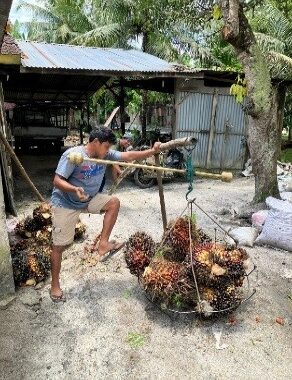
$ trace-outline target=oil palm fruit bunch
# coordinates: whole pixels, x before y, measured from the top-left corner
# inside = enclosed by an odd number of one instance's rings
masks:
[[[218,249],[214,251],[214,262],[227,268],[228,274],[229,279],[237,284],[236,286],[242,286],[245,274],[245,262],[248,258],[248,254],[245,250],[241,248],[236,248],[231,246],[224,248]]]
[[[36,230],[37,232],[38,228],[38,225],[34,219],[32,217],[28,216],[23,220],[17,223],[16,227],[15,228],[15,232],[19,235],[24,238],[29,238],[33,236]]]
[[[227,267],[224,261],[220,260],[216,261],[214,258],[218,255],[223,251],[224,253],[224,246],[219,244],[207,243],[206,244],[194,246],[192,254],[192,261],[189,254],[186,258],[187,263],[188,261],[188,269],[189,276],[193,277],[195,272],[196,279],[198,284],[211,287],[220,287],[226,284],[229,280]]]
[[[241,300],[240,294],[237,289],[233,284],[228,284],[223,288],[217,289],[210,287],[199,287],[200,298],[203,307],[201,311],[203,314],[206,309],[210,312],[215,311],[228,311],[225,309],[235,308],[238,306]]]
[[[223,289],[218,290],[217,288],[216,293],[216,298],[211,305],[216,311],[223,311],[227,309],[234,308],[238,306],[241,300],[240,294],[239,293],[237,289],[233,284],[228,284],[230,285],[226,285]]]
[[[30,239],[22,240],[11,247],[12,264],[15,283],[17,286],[25,284],[28,279],[35,279],[35,283],[37,283],[44,279],[48,277],[50,269],[50,256],[51,250],[48,245],[40,245]]]
[[[137,232],[130,236],[126,244],[126,248],[125,259],[128,267],[131,273],[137,276],[139,276],[143,273],[144,269],[148,266],[151,260],[155,253],[156,245],[152,237],[147,234],[143,232]]]
[[[29,274],[29,279],[34,278],[36,281],[36,283],[41,281],[48,277],[50,269],[50,260],[48,256],[42,252],[41,251],[33,255],[27,255],[27,262]]]
[[[44,226],[42,229],[37,231],[35,237],[35,241],[41,244],[51,244],[52,227],[49,224],[48,226]]]
[[[19,285],[24,282],[29,278],[29,272],[27,262],[27,257],[26,250],[29,244],[28,240],[25,239],[20,241],[16,244],[12,245],[10,250],[11,252],[12,264],[14,279],[16,285]]]
[[[145,268],[144,272],[141,278],[141,282],[146,292],[150,295],[152,299],[158,299],[163,301],[167,305],[183,301],[184,303],[189,302],[194,299],[194,288],[188,278],[186,268],[184,264],[175,262],[168,261],[164,259],[153,259],[149,266]]]
[[[35,221],[38,225],[38,229],[40,229],[44,226],[49,225],[52,223],[51,216],[52,218],[51,207],[48,203],[43,202],[45,203],[42,203],[37,207],[33,210],[33,217]]]
[[[164,258],[170,261],[182,262],[185,258],[190,249],[190,235],[193,242],[197,242],[199,235],[195,223],[192,218],[185,216],[179,218],[175,221],[169,222],[165,232],[162,239],[163,239],[164,245],[169,247],[170,249],[166,251]]]

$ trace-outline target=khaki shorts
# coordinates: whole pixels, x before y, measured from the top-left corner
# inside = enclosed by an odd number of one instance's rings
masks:
[[[89,203],[87,209],[82,209],[74,210],[65,208],[57,207],[52,207],[52,225],[53,223],[52,238],[53,244],[57,246],[65,246],[70,244],[73,242],[75,233],[75,227],[79,219],[80,213],[91,213],[96,214],[100,213],[103,208],[112,198],[111,196],[104,194],[98,193]]]

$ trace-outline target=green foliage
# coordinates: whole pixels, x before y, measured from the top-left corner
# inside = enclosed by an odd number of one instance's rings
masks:
[[[91,101],[92,107],[92,109],[98,109],[99,114],[98,112],[97,118],[101,124],[104,124],[110,114],[115,107],[117,106],[116,101],[113,96],[111,92],[107,91],[105,88],[101,88],[94,94]],[[98,103],[99,107],[95,107]]]
[[[140,93],[140,91],[134,90],[130,90],[127,94],[127,100],[128,106],[127,104],[127,109],[130,114],[134,114],[138,113],[141,109],[142,105],[142,97]]]
[[[218,4],[215,4],[213,7],[212,15],[213,15],[214,20],[218,20],[222,17],[222,13],[221,9]]]
[[[134,332],[130,332],[127,337],[126,340],[129,345],[133,348],[138,348],[144,345],[146,340],[145,336],[139,333]]]
[[[292,163],[292,148],[288,148],[281,151],[281,153],[280,158],[279,158],[281,162],[290,163]]]
[[[183,299],[182,295],[178,294],[174,294],[171,298],[171,302],[178,308],[180,308],[182,304],[183,300]]]
[[[130,298],[132,294],[132,290],[130,289],[126,289],[123,293],[123,298],[128,299]]]
[[[230,94],[234,96],[237,103],[242,103],[247,94],[246,81],[243,79],[242,79],[238,74],[236,83],[232,84],[230,88]]]

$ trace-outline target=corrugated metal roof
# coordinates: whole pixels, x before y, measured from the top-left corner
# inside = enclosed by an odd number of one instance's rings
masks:
[[[183,67],[177,66],[154,56],[137,50],[130,50],[107,48],[86,47],[82,46],[54,44],[40,42],[18,41],[18,44],[22,52],[22,67],[27,68],[52,69],[81,70],[86,70],[110,72],[143,72],[147,73],[154,72],[166,72],[173,73],[185,71]],[[186,69],[186,73],[191,70]]]

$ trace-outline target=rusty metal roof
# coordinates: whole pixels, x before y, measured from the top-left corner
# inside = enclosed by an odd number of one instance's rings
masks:
[[[40,42],[18,41],[18,44],[22,52],[21,71],[31,71],[34,69],[44,71],[51,70],[55,71],[64,70],[103,72],[109,74],[140,73],[167,73],[171,74],[191,71],[181,66],[175,65],[149,54],[136,50],[129,50],[109,48],[102,48],[55,44]]]
[[[8,54],[17,55],[21,53],[21,51],[18,45],[12,37],[8,34],[4,34],[2,45],[0,48],[0,54],[4,54],[4,55]]]

